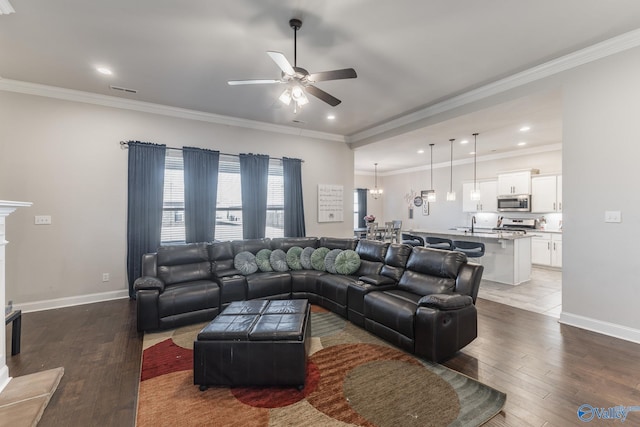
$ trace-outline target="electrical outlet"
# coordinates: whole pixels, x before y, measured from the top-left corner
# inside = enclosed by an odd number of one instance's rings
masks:
[[[605,211],[605,222],[610,223],[621,223],[621,212],[619,211]]]
[[[51,225],[52,223],[52,217],[49,215],[36,215],[35,217],[35,221],[34,221],[36,225]]]
[[[110,280],[110,276],[109,273],[103,273],[102,276],[102,280],[103,282],[107,282]]]

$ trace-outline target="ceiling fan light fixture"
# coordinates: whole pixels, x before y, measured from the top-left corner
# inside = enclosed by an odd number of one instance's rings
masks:
[[[288,106],[289,105],[290,105],[292,98],[290,89],[287,89],[280,95],[279,99],[282,103]]]
[[[301,107],[309,103],[309,101],[304,92],[303,88],[299,86],[295,86],[291,91],[291,95],[292,99],[296,102],[298,107]]]

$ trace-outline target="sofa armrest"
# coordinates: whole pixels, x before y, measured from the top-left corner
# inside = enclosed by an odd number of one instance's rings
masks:
[[[134,285],[134,289],[137,293],[138,290],[156,290],[160,293],[164,292],[165,286],[163,281],[155,277],[147,276],[143,276],[135,280]]]
[[[380,275],[367,275],[365,276],[359,276],[359,280],[365,283],[377,286],[388,285],[397,284],[393,279],[386,276]]]
[[[473,304],[472,296],[456,294],[430,294],[432,295],[423,296],[418,302],[418,306],[434,308],[441,310],[456,310]]]

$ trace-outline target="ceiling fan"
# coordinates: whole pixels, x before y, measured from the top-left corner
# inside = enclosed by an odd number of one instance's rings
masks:
[[[266,52],[282,71],[281,79],[229,80],[228,85],[273,84],[286,84],[287,88],[278,99],[288,106],[292,99],[295,103],[296,110],[309,102],[304,93],[312,95],[334,107],[341,103],[341,101],[328,93],[314,86],[313,83],[323,81],[356,78],[357,74],[353,68],[342,69],[315,73],[310,73],[305,69],[297,66],[297,32],[302,25],[302,21],[294,18],[289,21],[289,24],[294,31],[294,62],[293,67],[282,53],[273,51]]]

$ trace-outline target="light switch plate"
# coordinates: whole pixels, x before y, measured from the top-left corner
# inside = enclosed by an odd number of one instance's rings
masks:
[[[621,221],[621,212],[619,211],[605,211],[605,222],[610,223],[620,223]]]
[[[52,219],[50,215],[36,215],[35,218],[35,224],[38,225],[48,225],[52,224]]]

